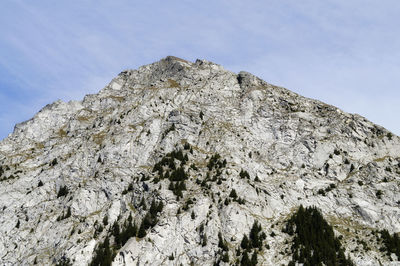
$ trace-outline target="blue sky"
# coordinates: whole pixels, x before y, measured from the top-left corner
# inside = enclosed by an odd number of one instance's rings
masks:
[[[73,99],[80,100],[85,94],[97,92],[122,70],[154,62],[168,55],[174,55],[192,61],[198,58],[206,59],[222,65],[227,69],[237,72],[244,70],[252,73],[271,83],[286,87],[302,95],[320,100],[339,107],[348,112],[359,114],[399,135],[400,131],[400,17],[400,0],[372,1],[368,0],[336,1],[327,0],[279,1],[268,0],[260,1],[191,1],[187,0],[173,1],[91,1],[87,0],[55,1],[46,0],[36,1],[1,0],[0,5],[0,140],[11,133],[15,124],[30,118],[45,105],[59,99],[66,101]]]

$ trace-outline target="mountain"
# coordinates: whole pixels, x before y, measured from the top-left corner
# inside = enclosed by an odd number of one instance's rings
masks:
[[[246,72],[234,73],[204,59],[191,62],[170,56],[155,63],[121,73],[97,94],[86,96],[82,101],[56,102],[45,107],[30,120],[15,126],[14,132],[0,143],[0,261],[2,265],[109,265],[113,260],[113,265],[256,265],[295,265],[298,261],[310,266],[321,261],[326,265],[400,265],[400,242],[397,233],[400,229],[400,138],[356,114],[348,114],[333,106],[303,97],[284,88],[272,85]]]

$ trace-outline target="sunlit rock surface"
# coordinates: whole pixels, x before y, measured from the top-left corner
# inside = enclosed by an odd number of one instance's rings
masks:
[[[400,232],[400,141],[398,137],[358,115],[346,113],[333,106],[298,95],[284,88],[272,85],[246,72],[233,73],[214,63],[202,60],[193,63],[174,57],[168,57],[158,62],[121,73],[97,94],[86,96],[82,101],[64,102],[58,101],[45,107],[30,120],[15,126],[15,131],[0,143],[0,263],[4,265],[51,265],[68,258],[73,265],[87,265],[92,259],[94,249],[111,231],[115,220],[122,226],[130,214],[138,226],[146,213],[139,204],[143,197],[149,207],[153,199],[163,202],[164,207],[155,226],[148,230],[144,238],[131,237],[117,252],[113,265],[213,265],[219,255],[218,236],[220,232],[228,245],[229,262],[220,265],[234,264],[239,260],[235,253],[244,234],[248,234],[256,219],[267,236],[265,242],[269,247],[258,253],[258,265],[281,265],[290,262],[290,237],[281,230],[289,215],[300,205],[318,207],[341,238],[347,254],[358,265],[398,265],[397,258],[380,252],[380,245],[372,231],[386,229],[391,233]],[[170,181],[165,178],[156,183],[157,173],[152,171],[155,164],[168,152],[183,149],[185,142],[192,148],[185,151],[189,161],[183,166],[189,177],[182,198],[178,199],[169,188]],[[206,165],[217,152],[226,163],[218,177],[222,182],[210,181],[207,189],[198,182],[217,174]],[[241,204],[232,200],[225,204],[232,189],[245,201]],[[68,189],[68,194],[56,197],[63,186]],[[355,239],[363,240],[370,249],[365,249]],[[241,178],[239,172],[248,171],[249,178]],[[101,232],[94,233],[100,224],[105,228]],[[107,215],[109,224],[103,226],[103,220]],[[185,208],[189,198],[194,202]],[[203,223],[204,229],[200,234],[199,229]],[[71,216],[64,218],[69,209]],[[202,243],[205,234],[208,242]]]

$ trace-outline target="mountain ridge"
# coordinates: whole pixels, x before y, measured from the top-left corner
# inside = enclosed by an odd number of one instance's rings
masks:
[[[335,233],[342,236],[347,255],[358,265],[388,264],[397,257],[381,254],[376,247],[383,244],[369,235],[383,227],[391,233],[400,231],[399,187],[400,163],[400,139],[392,133],[358,115],[348,114],[333,106],[301,96],[286,89],[272,85],[246,72],[233,73],[214,63],[204,60],[188,61],[170,56],[155,63],[122,72],[97,94],[87,95],[82,101],[56,102],[45,107],[30,120],[16,125],[14,132],[0,143],[1,188],[0,197],[2,201],[0,259],[6,265],[31,263],[50,264],[67,259],[75,265],[87,265],[92,259],[96,250],[108,234],[115,253],[114,265],[211,264],[223,259],[233,263],[243,258],[234,251],[256,220],[267,234],[263,243],[271,248],[258,253],[258,264],[290,263],[291,253],[279,251],[290,248],[284,243],[291,237],[275,228],[283,228],[287,217],[300,205],[317,206],[328,220],[335,223]],[[145,238],[131,237],[122,247],[111,233],[117,220],[119,230],[126,230],[129,217],[138,225],[146,220],[147,214],[159,221],[147,229]],[[144,208],[142,201],[149,206],[153,200],[164,203],[163,209],[152,216]],[[175,173],[172,166],[184,171],[178,182],[164,175]],[[368,251],[351,242],[356,236],[367,244]],[[153,171],[163,159],[169,163]],[[225,241],[229,248],[219,252]],[[106,216],[108,223],[99,229]],[[205,234],[209,240],[203,247]],[[232,189],[237,196],[231,197]]]

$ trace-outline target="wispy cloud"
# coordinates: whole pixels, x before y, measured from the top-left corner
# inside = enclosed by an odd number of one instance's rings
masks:
[[[98,91],[123,69],[132,68],[155,61],[170,54],[193,60],[203,58],[214,61],[233,71],[247,70],[272,83],[285,86],[309,97],[317,98],[340,107],[347,111],[359,113],[399,134],[400,128],[396,114],[400,109],[395,101],[400,95],[397,85],[400,81],[399,71],[400,53],[400,30],[397,26],[400,2],[392,0],[381,2],[367,0],[343,1],[319,1],[315,0],[295,1],[257,1],[245,2],[236,0],[210,1],[116,1],[72,1],[55,3],[49,0],[37,2],[5,0],[0,3],[0,123],[0,138],[11,132],[13,124],[29,118],[44,105],[59,98],[66,100],[82,98],[86,94]]]

